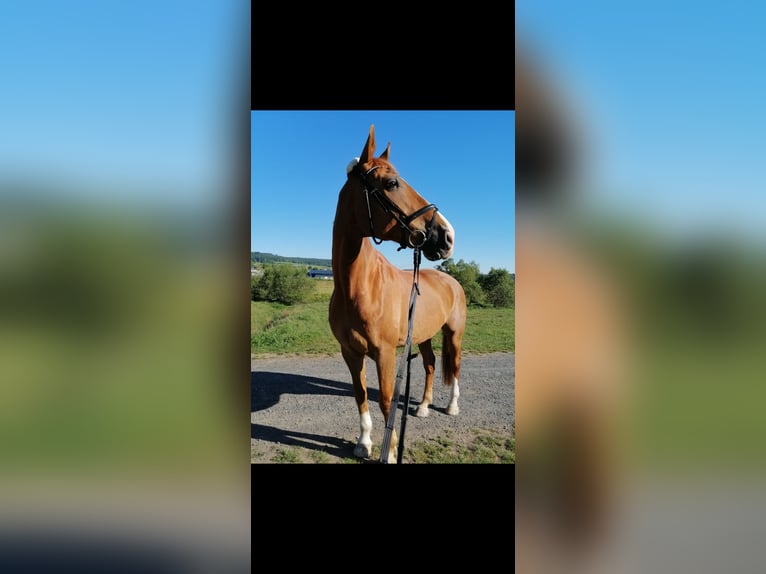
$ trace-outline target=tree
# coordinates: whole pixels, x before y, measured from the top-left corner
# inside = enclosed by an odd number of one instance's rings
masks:
[[[507,270],[491,268],[490,273],[479,276],[478,281],[486,297],[487,301],[496,307],[513,307],[515,303],[515,279]]]
[[[486,304],[486,297],[478,281],[480,275],[479,266],[474,262],[467,263],[462,259],[455,263],[452,258],[448,258],[435,268],[454,277],[460,283],[464,290],[467,304],[481,306]]]

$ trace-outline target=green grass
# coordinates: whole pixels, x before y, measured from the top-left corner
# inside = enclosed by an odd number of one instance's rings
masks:
[[[406,464],[515,464],[515,438],[498,430],[480,429],[469,429],[462,433],[459,441],[453,431],[448,430],[438,438],[426,439],[406,444],[402,462]],[[311,463],[318,464],[336,463],[341,464],[367,464],[380,460],[380,444],[374,444],[369,459],[359,459],[350,455],[335,462],[326,452],[297,447],[278,448],[269,462],[279,464]],[[263,461],[264,452],[251,452],[251,462]]]
[[[330,463],[330,456],[326,452],[322,451],[312,451],[309,455],[312,461],[319,464],[326,463]]]
[[[452,432],[448,430],[440,437],[417,442],[412,445],[407,445],[403,458],[404,463],[459,464],[495,464],[502,463],[511,464],[515,463],[515,439],[497,431],[472,429],[473,438],[462,444],[455,442]]]
[[[275,303],[251,302],[251,350],[253,354],[333,354],[339,352],[339,347],[331,332],[328,320],[327,302],[314,302],[288,306]]]
[[[270,304],[261,302],[251,302],[251,333],[258,332],[265,330],[269,324],[276,320],[280,313],[288,306],[275,303]]]
[[[339,352],[339,346],[330,329],[328,318],[328,305],[333,286],[332,281],[317,280],[315,290],[308,302],[289,306],[277,303],[261,302],[251,302],[251,351],[254,356],[276,354],[334,354]],[[515,352],[515,310],[511,308],[472,308],[468,308],[466,332],[463,341],[463,353]],[[441,336],[436,336],[433,341],[435,351],[441,350]]]
[[[289,463],[301,463],[301,457],[299,451],[294,448],[289,448],[287,449],[279,449],[274,457],[273,457],[271,462],[276,463],[284,464]]]
[[[468,308],[466,329],[463,341],[463,350],[468,352],[483,353],[502,351],[515,351],[515,308]]]
[[[762,406],[766,400],[766,388],[763,384],[763,374],[766,370],[766,357],[763,339],[731,345],[723,344],[709,345],[682,339],[669,340],[659,333],[655,341],[647,342],[640,373],[641,391],[634,403],[633,437],[641,459],[652,463],[677,467],[706,465],[723,468],[742,466],[763,468],[766,457],[766,446],[762,438],[766,433],[766,421]]]
[[[0,364],[4,365],[2,406],[0,410],[0,448],[6,468],[20,472],[93,472],[149,472],[152,477],[167,472],[178,472],[199,478],[230,463],[235,452],[232,441],[240,431],[233,422],[230,380],[221,377],[222,348],[211,344],[212,333],[224,335],[228,328],[230,283],[209,263],[189,267],[139,249],[124,255],[127,269],[140,268],[144,274],[126,281],[113,264],[100,263],[100,258],[117,257],[101,244],[111,239],[93,235],[91,252],[78,250],[79,244],[62,250],[78,254],[72,268],[50,276],[43,264],[44,275],[19,284],[20,310],[0,327]],[[66,298],[57,293],[60,284],[89,287],[67,292]],[[35,284],[53,285],[42,298],[37,295]],[[68,300],[74,294],[84,299]]]

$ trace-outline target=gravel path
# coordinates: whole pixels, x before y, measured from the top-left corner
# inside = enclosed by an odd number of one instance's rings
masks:
[[[353,451],[359,431],[359,419],[353,395],[350,375],[340,354],[332,357],[280,357],[251,360],[251,463],[277,462],[273,458],[287,447],[301,458],[295,462],[340,462],[353,458]],[[445,414],[450,388],[443,386],[438,361],[434,385],[434,400],[427,418],[409,416],[406,424],[405,447],[422,439],[437,437],[448,428],[453,436],[469,436],[468,429],[495,430],[512,436],[515,427],[514,406],[515,353],[493,353],[489,354],[464,354],[462,358],[459,405],[461,414],[453,417]],[[378,406],[378,383],[373,361],[367,359],[368,394],[373,422],[372,442],[379,447],[385,424]],[[419,356],[412,363],[410,413],[414,412],[422,397],[424,382],[422,364]],[[402,416],[399,410],[395,428],[399,431]]]

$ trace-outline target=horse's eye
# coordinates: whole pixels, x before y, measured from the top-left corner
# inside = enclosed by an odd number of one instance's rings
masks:
[[[386,183],[386,187],[388,190],[392,190],[399,187],[399,183],[397,179],[393,178],[395,179],[388,180]]]

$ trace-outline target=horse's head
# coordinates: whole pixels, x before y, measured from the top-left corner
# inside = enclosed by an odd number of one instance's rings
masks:
[[[418,247],[430,261],[449,258],[453,251],[455,232],[448,220],[431,204],[416,192],[397,172],[389,161],[390,141],[383,153],[377,158],[373,157],[375,146],[374,126],[371,126],[368,138],[359,159],[352,160],[347,169],[349,180],[357,179],[362,201],[354,201],[361,212],[357,216],[364,222],[365,234],[379,241],[386,240],[396,241],[403,247]]]

